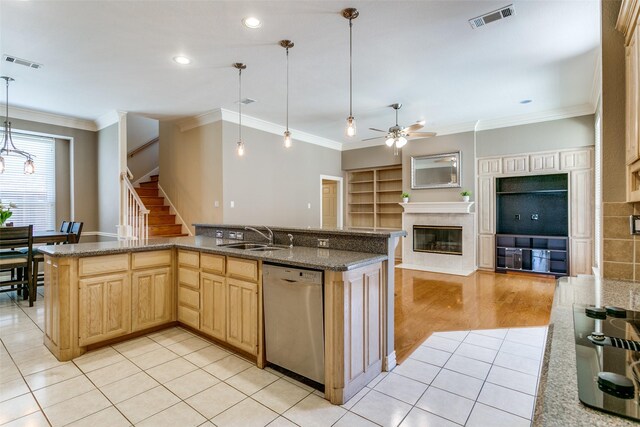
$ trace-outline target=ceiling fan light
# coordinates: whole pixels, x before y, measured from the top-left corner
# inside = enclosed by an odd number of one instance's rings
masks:
[[[396,139],[396,145],[398,148],[402,148],[407,143],[407,139],[405,137],[401,136]]]
[[[287,131],[284,132],[284,147],[286,148],[290,148],[292,145],[291,132],[287,130]]]
[[[5,161],[4,157],[0,156],[0,174],[4,173],[5,169]]]
[[[24,164],[24,174],[30,175],[35,173],[35,166],[33,160],[30,158],[26,160]]]
[[[346,136],[350,137],[354,137],[356,134],[356,122],[354,117],[353,116],[349,116],[347,120]]]
[[[385,143],[388,147],[392,147],[395,141],[394,138],[390,137],[385,141]]]

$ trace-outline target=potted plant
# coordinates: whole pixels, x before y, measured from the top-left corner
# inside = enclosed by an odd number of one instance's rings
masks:
[[[403,192],[401,196],[403,201],[403,203],[408,203],[409,201],[409,195],[410,197],[409,193]]]
[[[472,193],[469,191],[467,190],[465,190],[460,193],[462,197],[464,202],[469,202],[470,197]]]
[[[1,200],[0,201],[0,226],[4,227],[7,220],[11,217],[13,213],[11,210],[13,207],[14,209],[18,206],[16,204],[11,202],[7,205],[3,204]]]

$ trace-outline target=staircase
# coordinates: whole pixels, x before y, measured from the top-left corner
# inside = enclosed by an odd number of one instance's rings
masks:
[[[159,175],[154,175],[150,177],[150,181],[140,183],[135,189],[145,206],[150,212],[148,216],[148,234],[149,238],[158,237],[169,237],[186,236],[187,234],[182,233],[182,225],[176,222],[176,215],[170,213],[170,207],[166,205],[164,197],[159,196],[158,181]]]

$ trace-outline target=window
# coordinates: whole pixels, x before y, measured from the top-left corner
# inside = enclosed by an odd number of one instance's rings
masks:
[[[16,147],[31,154],[35,164],[35,173],[31,175],[24,175],[24,157],[15,155],[4,156],[5,160],[5,171],[0,176],[0,200],[5,204],[12,202],[19,206],[13,210],[13,215],[7,222],[13,222],[15,226],[21,226],[33,224],[35,230],[49,230],[56,229],[55,220],[55,139],[48,137],[43,137],[12,132],[13,141]],[[4,133],[0,132],[0,139]]]

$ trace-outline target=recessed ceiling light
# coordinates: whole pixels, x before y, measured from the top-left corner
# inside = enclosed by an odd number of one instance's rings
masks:
[[[520,103],[521,104],[528,104],[533,102],[533,100],[529,99],[523,99],[525,100],[521,100]]]
[[[172,59],[177,63],[183,65],[187,65],[191,63],[191,59],[188,58],[184,56],[177,56]]]
[[[260,28],[262,24],[262,23],[258,18],[254,17],[247,17],[242,20],[242,23],[247,27],[253,29]]]

